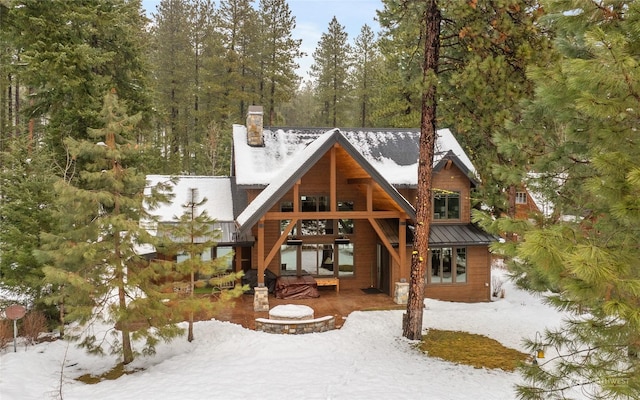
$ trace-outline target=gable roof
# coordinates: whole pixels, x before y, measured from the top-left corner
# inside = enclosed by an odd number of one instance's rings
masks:
[[[451,150],[448,150],[445,154],[441,156],[439,160],[434,162],[433,173],[438,172],[444,168],[447,164],[450,161],[468,177],[471,182],[473,186],[478,186],[480,182],[479,181],[476,176],[475,171],[470,170],[468,165],[459,157]]]
[[[373,179],[381,190],[381,194],[389,198],[403,211],[411,218],[415,220],[415,209],[367,160],[338,129],[333,129],[321,135],[301,149],[286,165],[286,169],[280,169],[279,173],[274,176],[270,183],[247,207],[236,219],[238,226],[240,230],[248,229],[256,223],[262,215],[268,211],[298,180],[328,152],[333,145],[338,144],[357,164],[365,173]],[[236,158],[236,166],[243,161]],[[267,165],[263,169],[268,169]],[[241,141],[245,142],[243,137]]]
[[[288,164],[298,153],[328,130],[323,128],[272,128],[263,130],[264,147],[252,147],[247,144],[246,127],[234,124],[233,131],[235,176],[238,185],[247,188],[265,188],[283,170],[289,168]],[[389,183],[398,188],[402,187],[417,188],[417,179],[420,131],[405,129],[340,129],[341,133],[351,144]],[[434,158],[434,166],[438,165],[445,155],[453,155],[473,183],[477,183],[477,174],[474,166],[449,129],[440,129],[437,133]]]

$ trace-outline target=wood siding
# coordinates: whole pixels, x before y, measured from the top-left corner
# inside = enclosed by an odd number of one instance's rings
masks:
[[[467,282],[463,283],[448,283],[426,284],[425,289],[425,297],[445,301],[474,302],[481,302],[490,301],[490,286],[491,282],[490,263],[490,254],[487,246],[470,246],[465,248],[467,249]],[[427,273],[432,269],[428,268]]]
[[[460,204],[461,208],[460,213],[460,219],[456,220],[437,220],[432,223],[469,223],[470,221],[471,206],[470,195],[470,181],[459,168],[452,164],[448,164],[451,166],[442,168],[438,173],[433,175],[432,188],[435,193],[438,189],[443,190],[460,192]]]
[[[379,242],[375,231],[367,220],[360,219],[354,221],[354,234],[349,236],[354,247],[354,276],[340,277],[340,289],[357,289],[370,287],[373,281],[376,263],[376,249]],[[298,190],[300,195],[330,196],[330,177],[328,173],[330,169],[330,158],[328,153],[306,173],[300,181],[300,185]],[[346,179],[342,178],[339,169],[336,177],[337,201],[354,201],[354,211],[367,211],[366,191],[361,183],[348,183]],[[265,241],[265,254],[271,250],[280,236],[280,228],[279,221],[265,221],[264,229]],[[334,236],[328,236],[301,237],[313,243],[320,243],[333,244]],[[266,267],[276,275],[280,275],[281,260],[279,253]],[[293,190],[289,190],[268,212],[279,212],[281,201],[293,201]],[[256,190],[250,190],[247,195],[251,202],[260,192]],[[254,269],[257,264],[257,252],[253,250],[252,263]],[[252,229],[253,235],[257,237],[257,226]]]
[[[349,236],[354,246],[354,275],[350,277],[340,277],[340,290],[367,288],[371,286],[380,286],[394,290],[394,283],[402,279],[409,280],[412,244],[408,242],[403,255],[406,265],[399,265],[396,258],[389,256],[389,270],[385,275],[389,276],[389,282],[377,283],[377,247],[383,243],[368,219],[354,219],[354,234]],[[490,300],[490,254],[487,246],[467,246],[467,257],[468,279],[467,283],[447,284],[428,284],[425,289],[425,297],[450,301],[474,302]],[[433,188],[460,192],[460,220],[432,220],[433,224],[469,223],[471,210],[470,195],[470,181],[453,163],[442,169],[433,177]],[[298,195],[322,196],[330,196],[331,186],[331,158],[328,152],[300,180],[297,189]],[[340,162],[336,169],[336,201],[353,201],[355,211],[367,211],[371,205],[367,200],[367,185],[375,184],[365,180],[348,180],[342,176]],[[281,238],[279,220],[265,220],[264,225],[264,257],[276,247],[277,240]],[[307,240],[311,243],[320,243],[333,244],[335,235],[300,237],[303,241]],[[279,250],[276,255],[265,267],[275,274],[280,275],[281,260]],[[279,213],[281,201],[293,201],[294,189],[287,192],[266,214]],[[399,189],[399,192],[415,206],[416,196],[416,189]],[[251,261],[253,269],[257,268],[258,260],[257,241],[252,250]],[[260,190],[247,190],[249,203],[259,194]],[[254,226],[251,233],[259,240],[258,227]],[[387,210],[368,210],[372,211],[389,211]]]

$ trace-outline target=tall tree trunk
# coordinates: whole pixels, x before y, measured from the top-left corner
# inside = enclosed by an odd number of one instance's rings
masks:
[[[507,213],[508,217],[514,219],[516,216],[516,197],[517,189],[514,184],[510,184],[508,188],[508,200]],[[516,241],[516,235],[512,232],[507,232],[506,239],[510,241]]]
[[[125,274],[122,256],[120,246],[120,235],[121,233],[119,229],[115,229],[113,233],[114,243],[114,259],[116,264],[115,268],[116,278],[118,289],[118,304],[120,315],[126,314],[127,309],[125,283]],[[122,347],[123,361],[124,365],[131,363],[134,358],[131,341],[129,328],[128,324],[131,320],[126,320],[124,324],[121,324]],[[116,150],[116,144],[115,133],[109,131],[106,136],[106,144],[109,149]],[[112,167],[114,174],[114,178],[118,179],[121,173],[121,166],[115,158],[112,162]],[[114,199],[114,215],[120,215],[120,193],[116,192]]]
[[[190,306],[188,321],[188,333],[187,338],[188,342],[192,342],[194,339],[194,313]],[[195,279],[195,275],[192,270],[190,273],[190,297],[192,301],[194,297]]]
[[[403,320],[403,336],[411,340],[419,340],[422,336],[422,325],[424,302],[424,283],[426,267],[428,262],[428,243],[430,227],[432,203],[431,189],[435,139],[436,135],[436,79],[439,54],[439,42],[441,15],[438,7],[437,0],[429,0],[424,16],[424,30],[425,36],[423,74],[423,82],[426,88],[422,96],[421,128],[420,141],[418,175],[417,207],[416,209],[417,217],[412,258],[409,293],[407,307]]]

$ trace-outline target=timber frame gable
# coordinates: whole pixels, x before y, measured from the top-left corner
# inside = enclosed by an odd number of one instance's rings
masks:
[[[262,191],[251,201],[249,205],[237,218],[238,230],[241,234],[251,229],[256,236],[256,256],[258,284],[264,284],[265,271],[268,265],[274,261],[282,246],[291,235],[295,224],[300,220],[326,219],[331,220],[346,219],[367,221],[375,232],[379,240],[385,247],[389,254],[398,265],[406,265],[406,252],[398,250],[406,248],[407,221],[415,221],[415,209],[367,160],[344,136],[339,129],[333,129],[320,136],[303,150],[289,163],[290,167],[283,171]],[[312,212],[300,211],[301,187],[304,176],[323,158],[328,158],[329,169],[328,176],[329,210]],[[360,192],[366,199],[366,206],[364,210],[341,211],[337,209],[339,197],[337,179],[339,174],[354,190]],[[265,228],[267,221],[289,221],[273,244],[268,244],[265,235]],[[287,192],[292,192],[293,212],[283,212],[277,209],[277,204]],[[393,241],[386,233],[388,223],[381,224],[379,220],[398,221],[397,230],[392,236],[399,240]]]

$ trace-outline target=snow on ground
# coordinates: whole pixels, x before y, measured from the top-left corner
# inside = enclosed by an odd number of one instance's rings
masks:
[[[485,400],[515,399],[514,385],[521,381],[518,374],[459,365],[428,357],[413,348],[414,343],[402,337],[402,310],[355,312],[350,315],[341,329],[328,332],[304,335],[278,335],[252,331],[228,322],[212,321],[200,322],[195,325],[195,341],[189,344],[184,337],[158,347],[158,353],[152,357],[138,357],[129,367],[141,370],[114,380],[91,385],[81,383],[73,379],[86,373],[99,374],[114,366],[120,360],[112,356],[104,357],[90,356],[64,341],[44,343],[31,347],[20,346],[15,354],[11,345],[0,352],[0,400],[51,399],[79,400],[90,399],[238,399],[284,400],[293,399],[358,400],[392,399]],[[541,303],[540,299],[514,288],[511,283],[505,283],[506,297],[490,303],[469,304],[425,300],[424,327],[467,331],[488,336],[499,341],[506,346],[522,350],[522,337],[534,338],[536,332],[560,324],[562,315]]]

